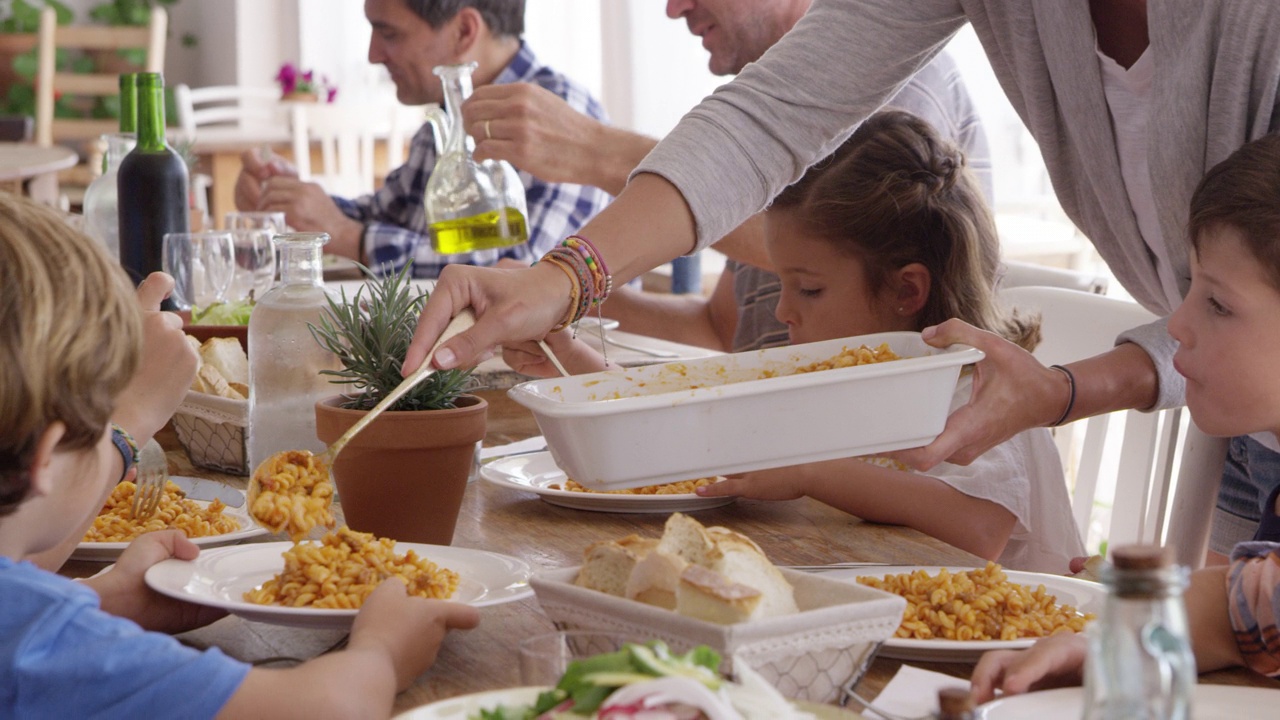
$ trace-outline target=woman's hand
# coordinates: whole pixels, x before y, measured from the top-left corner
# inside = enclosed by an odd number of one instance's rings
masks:
[[[993,651],[984,654],[975,668],[971,679],[974,702],[980,704],[993,700],[997,688],[1007,695],[1026,693],[1030,690],[1080,684],[1087,651],[1087,641],[1084,635],[1076,633],[1061,633],[1038,641],[1028,649]]]
[[[983,351],[986,357],[975,365],[972,397],[969,402],[951,414],[942,433],[926,447],[886,454],[916,469],[926,471],[944,461],[965,466],[988,450],[1027,429],[1047,425],[1058,419],[1069,402],[1070,389],[1063,374],[1044,366],[1025,350],[993,333],[981,330],[960,320],[952,319],[922,332],[923,339],[932,346],[942,348],[958,343],[969,345]]]
[[[472,307],[477,319],[472,328],[450,339],[435,352],[433,363],[440,369],[475,366],[484,353],[501,344],[540,339],[565,318],[569,310],[570,282],[564,272],[549,263],[540,263],[529,269],[482,268],[464,265],[449,265],[444,268],[420,318],[402,368],[405,376],[418,369],[450,320],[467,307]]]
[[[752,499],[775,501],[794,500],[807,495],[807,489],[799,467],[775,469],[728,476],[725,480],[697,488],[695,492],[700,496],[707,497],[737,496]]]
[[[150,589],[144,582],[144,575],[150,567],[166,559],[194,560],[200,549],[179,530],[163,530],[142,535],[129,544],[110,571],[101,576],[84,581],[100,595],[102,610],[117,616],[131,619],[145,629],[170,633],[182,632],[206,625],[226,615],[223,610],[183,602],[162,595]]]

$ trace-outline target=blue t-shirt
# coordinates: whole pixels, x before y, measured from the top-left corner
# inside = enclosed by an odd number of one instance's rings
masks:
[[[252,668],[215,650],[200,651],[184,646],[168,635],[145,631],[135,623],[101,611],[99,597],[92,589],[26,563],[0,556],[0,718],[213,718],[231,697]]]

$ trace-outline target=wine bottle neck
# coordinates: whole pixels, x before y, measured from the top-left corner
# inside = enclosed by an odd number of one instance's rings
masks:
[[[165,124],[165,113],[163,87],[161,83],[143,83],[138,86],[137,129],[137,147],[145,151],[159,151],[166,147],[164,134]]]
[[[137,97],[136,74],[121,74],[120,79],[120,96],[119,127],[120,133],[136,133],[138,112]]]

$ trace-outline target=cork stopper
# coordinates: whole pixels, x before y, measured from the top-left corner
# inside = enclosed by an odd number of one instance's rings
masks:
[[[940,713],[939,717],[943,720],[966,718],[971,717],[975,707],[969,690],[961,687],[940,688],[938,695]]]
[[[1156,545],[1146,545],[1135,544],[1116,547],[1112,551],[1112,560],[1114,567],[1120,570],[1156,570],[1167,567],[1172,564],[1172,554],[1169,548]]]

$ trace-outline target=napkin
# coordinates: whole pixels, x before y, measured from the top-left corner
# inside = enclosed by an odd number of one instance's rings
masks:
[[[544,436],[537,436],[508,444],[484,448],[480,449],[480,458],[482,462],[486,460],[511,455],[535,452],[547,449],[547,444]]]
[[[930,716],[937,711],[938,690],[949,687],[962,687],[967,689],[971,683],[964,679],[907,665],[903,665],[874,701],[874,708],[890,713],[910,717]]]

